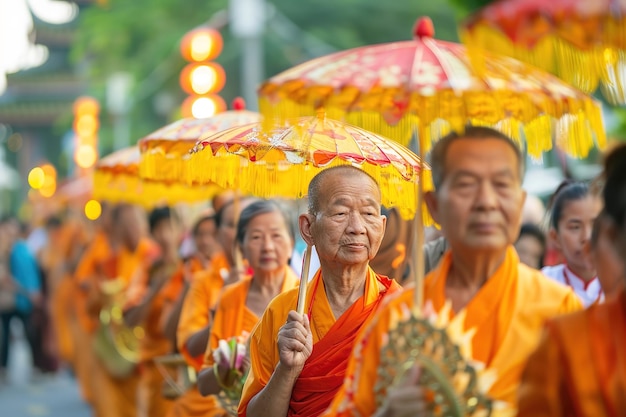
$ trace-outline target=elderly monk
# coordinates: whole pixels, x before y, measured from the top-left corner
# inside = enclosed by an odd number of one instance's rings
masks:
[[[225,251],[213,257],[210,270],[196,273],[185,296],[177,332],[177,339],[178,349],[185,358],[186,362],[197,371],[201,369],[210,334],[212,313],[225,285],[236,282],[245,275],[244,271],[234,268],[235,263],[233,253],[235,243],[236,221],[238,210],[242,210],[254,200],[246,198],[237,202],[233,198],[221,203],[220,208],[216,214],[217,238]],[[214,409],[214,403],[201,396],[195,384],[178,398],[167,417],[185,417],[206,416],[208,412]]]
[[[584,311],[556,319],[548,323],[544,337],[538,349],[529,359],[520,390],[519,417],[543,417],[626,416],[626,291],[623,286],[613,289],[617,294],[603,304],[594,304]],[[606,183],[604,192],[605,208],[600,218],[598,241],[609,240],[613,250],[617,250],[620,259],[625,259],[626,251],[626,165],[626,146],[622,145],[607,156],[605,164]],[[626,282],[622,265],[617,264],[611,271],[622,283]]]
[[[425,277],[424,298],[438,313],[447,301],[451,302],[450,319],[462,312],[465,316],[463,329],[476,331],[472,341],[472,359],[481,362],[496,372],[496,380],[488,393],[495,399],[514,405],[517,388],[526,359],[538,343],[544,321],[552,316],[580,309],[580,303],[570,288],[551,282],[537,271],[521,265],[512,244],[517,237],[525,194],[521,187],[523,175],[523,158],[517,146],[506,136],[495,130],[482,127],[467,127],[463,134],[453,133],[437,142],[432,151],[432,171],[435,191],[426,193],[425,200],[433,217],[440,225],[450,248],[437,267]],[[391,317],[413,308],[414,289],[409,289],[396,296],[392,296],[357,342],[358,349],[351,359],[345,383],[327,415],[354,416],[395,416],[414,415],[425,408],[425,397],[418,383],[419,368],[408,371],[409,379],[387,390],[384,406],[377,410],[374,394],[380,357],[380,348],[387,336]]]
[[[369,266],[369,261],[374,258],[381,243],[387,219],[381,213],[381,192],[376,181],[360,169],[349,166],[339,166],[322,171],[310,183],[308,192],[309,200],[309,212],[298,217],[301,235],[308,245],[315,245],[320,260],[320,268],[308,285],[304,316],[295,312],[298,294],[297,289],[281,294],[271,302],[253,333],[250,342],[251,370],[245,384],[239,408],[239,415],[252,417],[317,416],[324,411],[341,385],[352,345],[357,332],[365,324],[386,295],[400,288],[396,282],[375,273]]]

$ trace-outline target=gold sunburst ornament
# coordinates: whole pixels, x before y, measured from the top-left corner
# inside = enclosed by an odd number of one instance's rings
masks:
[[[389,332],[384,339],[380,354],[380,364],[377,382],[374,389],[378,409],[386,404],[388,387],[399,385],[407,371],[417,365],[421,368],[419,384],[424,390],[427,403],[428,416],[445,417],[496,417],[513,416],[515,411],[501,402],[494,401],[486,394],[497,378],[494,370],[486,369],[483,363],[472,360],[472,340],[476,330],[463,331],[465,313],[460,313],[454,319],[449,320],[451,305],[449,301],[438,314],[430,313],[425,315],[418,311],[411,311],[407,306],[401,314],[392,314]],[[428,306],[425,311],[433,311]]]

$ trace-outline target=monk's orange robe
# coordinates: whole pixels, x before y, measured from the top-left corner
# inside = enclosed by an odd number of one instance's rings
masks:
[[[116,378],[110,375],[103,366],[97,366],[95,387],[97,393],[96,402],[96,412],[99,417],[137,417],[138,390],[140,378],[138,370],[125,378]],[[150,239],[142,239],[136,249],[132,252],[125,248],[120,250],[116,256],[116,276],[122,279],[127,288],[134,288],[136,283],[146,279],[148,268],[158,254],[158,247]]]
[[[201,369],[203,361],[203,355],[191,356],[186,347],[187,340],[194,334],[209,325],[211,321],[211,311],[215,306],[223,289],[224,277],[228,274],[229,268],[228,261],[224,254],[220,253],[213,258],[209,270],[203,270],[193,274],[192,282],[184,300],[177,331],[177,339],[178,349],[185,359],[188,365],[193,367],[197,372]],[[195,384],[176,399],[167,417],[179,417],[204,416],[208,409],[207,404],[209,400],[201,395]],[[184,285],[181,274],[180,292]]]
[[[232,337],[239,337],[245,332],[250,333],[259,320],[259,317],[246,307],[246,300],[252,279],[247,279],[234,284],[226,288],[217,305],[214,319],[212,323],[211,332],[204,360],[203,368],[211,367],[214,365],[213,350],[218,348],[220,340],[228,340]],[[206,407],[206,413],[202,415],[208,417],[216,417],[224,415],[224,411],[220,406],[216,396],[205,397]],[[286,267],[281,293],[291,290],[299,285],[299,279],[290,267]]]
[[[162,291],[163,298],[166,304],[174,303],[178,298],[182,292],[185,284],[185,269],[188,269],[189,273],[193,276],[198,272],[205,270],[204,264],[196,257],[192,257],[185,262],[181,264],[169,281],[165,285]]]
[[[580,301],[570,289],[548,279],[539,272],[521,264],[514,249],[509,247],[504,261],[494,274],[490,277],[465,308],[464,330],[476,329],[472,342],[473,359],[484,363],[486,367],[496,371],[496,380],[489,392],[491,397],[515,406],[516,393],[526,360],[538,344],[544,322],[551,317],[581,309]],[[377,313],[370,326],[360,335],[350,360],[347,375],[341,390],[324,416],[369,416],[375,413],[376,407],[373,388],[376,384],[380,357],[380,349],[387,335],[393,317],[400,317],[413,308],[414,289],[407,289],[396,296],[392,296],[387,304]],[[447,251],[438,267],[425,277],[424,299],[431,302],[436,312],[440,311],[446,302],[445,291],[446,280],[452,263],[452,255]],[[452,311],[450,318],[455,317]]]
[[[565,417],[626,416],[626,290],[617,297],[602,304],[594,304],[584,311],[555,319],[547,324],[543,339],[535,353],[529,358],[520,389],[519,417]]]
[[[94,369],[96,359],[92,347],[92,337],[97,325],[97,318],[88,311],[89,294],[79,287],[84,283],[95,286],[97,281],[98,266],[111,256],[111,249],[108,238],[104,232],[100,231],[94,237],[92,241],[85,250],[81,257],[74,274],[73,291],[74,297],[72,301],[76,315],[75,320],[70,323],[75,348],[73,361],[81,393],[84,400],[91,403],[95,402],[94,383]]]
[[[184,301],[178,326],[177,335],[178,350],[182,354],[189,365],[194,367],[196,370],[200,370],[203,360],[203,354],[194,357],[190,355],[186,347],[187,342],[192,335],[209,325],[210,321],[210,313],[214,308],[223,288],[224,278],[228,274],[229,268],[227,259],[224,254],[220,254],[213,259],[210,270],[196,273]]]
[[[144,330],[144,336],[140,342],[140,355],[141,359],[138,406],[142,415],[153,417],[163,417],[167,415],[174,402],[172,399],[166,398],[162,395],[162,389],[166,380],[154,361],[155,358],[169,354],[172,349],[171,343],[165,336],[160,325],[161,313],[165,299],[162,287],[158,294],[151,301],[148,312],[141,326]],[[128,290],[129,296],[126,303],[126,310],[142,303],[150,291],[150,279],[146,273],[145,279],[137,279]]]
[[[355,337],[361,327],[365,325],[387,294],[397,291],[401,287],[394,281],[376,274],[369,267],[366,279],[364,294],[339,318],[335,318],[326,295],[324,283],[319,270],[309,284],[305,308],[310,318],[313,346],[313,352],[307,361],[294,387],[287,416],[308,416],[313,417],[321,414],[330,403],[343,381],[348,360]],[[298,288],[278,296],[271,302],[251,336],[250,344],[251,370],[245,383],[238,413],[245,417],[249,401],[262,390],[268,382],[280,358],[276,346],[278,331],[284,324],[289,312],[296,309],[298,293]]]

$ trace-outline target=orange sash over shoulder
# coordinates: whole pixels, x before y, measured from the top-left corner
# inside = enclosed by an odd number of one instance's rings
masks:
[[[375,311],[394,282],[386,277],[376,275],[370,268],[369,273],[375,275],[377,281],[383,288],[374,302],[365,305],[365,296],[361,297],[336,321],[324,337],[314,345],[312,354],[308,359],[294,387],[288,413],[289,417],[308,416],[316,416],[321,414],[329,405],[342,384],[346,373],[346,367],[356,336],[363,325]],[[317,287],[321,281],[321,273],[319,270],[314,279],[312,295],[315,297]],[[310,318],[315,301],[314,297],[309,306],[308,313]]]

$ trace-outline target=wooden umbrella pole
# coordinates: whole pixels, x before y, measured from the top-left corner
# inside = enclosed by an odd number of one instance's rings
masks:
[[[415,287],[414,294],[414,306],[419,312],[423,308],[424,296],[424,250],[423,248],[425,243],[424,232],[423,207],[424,181],[423,181],[424,159],[424,155],[422,143],[423,137],[421,133],[417,140],[418,146],[419,170],[416,188],[416,215],[413,223],[414,235],[413,253],[414,265],[413,271]]]
[[[308,283],[308,279],[311,259],[312,253],[312,245],[307,245],[304,257],[299,289],[297,307],[296,311],[300,314],[304,314],[306,295]]]
[[[237,271],[243,270],[243,257],[240,246],[235,241],[233,249],[234,253],[233,252],[233,257],[235,265],[234,266]],[[240,197],[238,191],[236,191],[234,197],[233,202],[234,218],[235,228],[238,223],[240,215]]]

